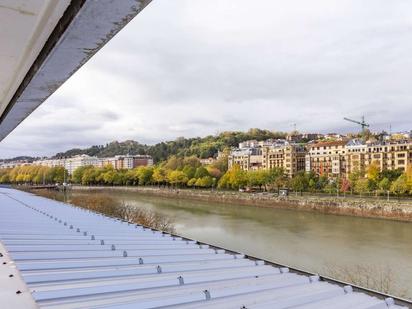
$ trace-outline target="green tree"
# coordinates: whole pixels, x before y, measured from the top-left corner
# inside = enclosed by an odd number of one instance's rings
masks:
[[[378,162],[376,161],[374,161],[368,166],[366,170],[367,178],[371,181],[376,183],[378,180],[380,176],[380,167]]]
[[[165,169],[160,167],[155,167],[157,168],[154,168],[152,177],[153,181],[154,182],[158,184],[158,185],[166,183],[168,179],[167,178],[167,173]]]
[[[167,161],[164,166],[165,169],[172,170],[179,170],[183,168],[183,158],[182,158],[175,156],[171,156]]]
[[[350,183],[351,190],[355,189],[356,191],[356,187],[357,183],[360,178],[360,171],[358,170],[355,171],[350,173],[348,178]]]
[[[190,157],[185,157],[183,160],[183,165],[185,166],[189,166],[195,169],[201,166],[200,160],[195,156],[188,156]]]
[[[94,167],[90,165],[86,166],[82,166],[77,168],[73,171],[72,178],[71,178],[74,183],[82,184],[82,178],[85,171],[89,169],[93,169]]]
[[[196,185],[197,180],[196,178],[192,178],[188,180],[187,185],[187,186],[192,187]]]
[[[190,165],[185,165],[183,169],[183,171],[189,179],[193,178],[195,177],[196,169],[196,168]]]
[[[197,179],[195,185],[198,187],[208,188],[213,186],[214,182],[212,177],[208,176],[204,176],[204,177]]]
[[[0,179],[0,183],[6,184],[10,183],[10,178],[9,174],[5,174],[1,176]]]
[[[184,185],[188,182],[188,178],[183,171],[182,171],[174,170],[176,171],[171,171],[168,176],[169,181],[172,185],[180,187],[180,186]]]
[[[384,178],[378,183],[378,187],[381,192],[385,192],[389,191],[391,187],[391,183],[389,179],[385,177],[386,178]]]
[[[407,193],[409,189],[406,175],[401,175],[398,179],[393,182],[390,189],[391,193],[392,193],[399,196]]]
[[[245,186],[246,185],[248,180],[247,177],[247,173],[241,169],[239,165],[234,165],[223,175],[219,181],[218,186],[220,188],[225,188],[238,189]]]
[[[248,181],[248,185],[254,187],[258,186],[261,190],[263,188],[261,187],[265,185],[268,183],[269,175],[267,171],[263,170],[257,170],[255,171],[249,171],[247,174]]]
[[[218,179],[222,176],[222,171],[215,167],[209,166],[208,165],[207,170],[208,172],[211,177]]]
[[[290,184],[292,189],[296,192],[302,192],[307,190],[308,186],[308,180],[306,176],[302,171],[301,173],[299,173],[292,178]]]
[[[194,178],[198,178],[198,179],[203,177],[210,176],[209,173],[205,167],[202,166],[197,168],[195,173]]]
[[[81,180],[82,185],[91,185],[96,183],[96,178],[98,175],[96,172],[95,168],[90,168],[85,170],[82,176],[82,182]]]
[[[267,171],[267,184],[271,186],[274,186],[278,191],[279,189],[279,188],[285,185],[285,177],[284,172],[282,168],[274,168]]]
[[[137,171],[139,183],[139,185],[146,185],[152,183],[153,169],[152,167],[138,167]]]
[[[361,178],[356,181],[355,187],[355,191],[361,195],[366,193],[369,192],[369,180],[365,178]]]

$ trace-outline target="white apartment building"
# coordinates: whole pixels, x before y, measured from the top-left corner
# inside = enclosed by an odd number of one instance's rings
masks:
[[[34,165],[38,165],[52,167],[62,166],[67,170],[70,175],[75,171],[78,167],[91,165],[97,167],[101,166],[101,159],[83,154],[84,155],[79,155],[69,158],[52,159],[40,160],[33,162]]]

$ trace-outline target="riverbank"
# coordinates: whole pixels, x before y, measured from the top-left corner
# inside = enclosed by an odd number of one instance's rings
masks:
[[[196,201],[202,201],[249,206],[259,207],[289,209],[293,209],[331,214],[396,220],[403,221],[412,221],[412,201],[401,201],[393,200],[387,201],[376,199],[366,199],[350,197],[297,196],[279,197],[269,194],[265,194],[259,193],[255,194],[230,191],[218,191],[187,189],[176,189],[152,187],[108,187],[102,186],[98,187],[78,186],[73,186],[71,190],[80,191],[116,191],[135,192],[143,195],[154,196],[177,199],[184,199]]]

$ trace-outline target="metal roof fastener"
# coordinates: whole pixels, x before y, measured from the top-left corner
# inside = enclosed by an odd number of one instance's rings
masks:
[[[288,273],[289,272],[289,268],[285,267],[281,267],[280,270],[281,273]]]
[[[346,285],[345,287],[344,285],[344,290],[345,294],[348,294],[353,292],[353,290],[352,286],[348,285]]]
[[[209,291],[207,290],[202,291],[204,292],[206,300],[211,300],[211,295]]]
[[[309,279],[311,283],[318,282],[320,279],[321,278],[317,275],[313,275],[315,276],[310,276]]]

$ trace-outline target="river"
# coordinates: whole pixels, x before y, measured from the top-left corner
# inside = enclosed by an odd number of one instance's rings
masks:
[[[215,203],[161,198],[141,195],[133,192],[111,191],[109,195],[118,200],[123,201],[128,205],[152,210],[168,217],[174,221],[177,234],[211,244],[279,263],[331,276],[337,264],[352,272],[362,272],[365,268],[372,273],[371,277],[389,273],[397,283],[392,283],[391,292],[412,298],[412,223],[387,220],[334,215],[292,210],[260,208],[245,206],[228,205]],[[74,192],[70,194],[80,195],[85,193]],[[356,268],[361,265],[361,269]]]

